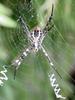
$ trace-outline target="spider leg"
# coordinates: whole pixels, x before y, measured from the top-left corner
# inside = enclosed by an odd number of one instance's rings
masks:
[[[50,23],[52,19],[53,15],[54,5],[52,3],[52,7],[51,16],[50,16],[48,21],[44,29],[43,30],[44,38],[50,30],[54,27],[54,26],[53,22],[51,26]]]
[[[14,67],[14,79],[15,81],[16,74],[17,70],[16,72],[16,67]]]
[[[50,31],[54,26],[54,24],[52,24],[50,28],[49,27],[47,31]]]
[[[20,14],[18,21],[20,22],[21,26],[22,27],[24,32],[25,32],[27,36],[29,41],[32,41],[30,37],[31,37],[30,34],[29,28],[28,27],[25,21],[21,15]]]
[[[54,26],[54,24],[53,24],[50,26],[51,21],[53,17],[54,5],[52,3],[52,7],[51,16],[50,16],[48,21],[44,29],[43,28],[43,33],[45,34],[49,33],[47,32],[50,31]]]
[[[56,68],[55,68],[53,63],[50,58],[48,54],[42,45],[41,48],[44,54],[48,60],[48,61],[50,65],[57,73],[60,77],[62,79],[61,75],[59,74]]]
[[[30,47],[28,48],[21,53],[17,58],[17,59],[14,60],[11,65],[14,66],[14,78],[15,80],[16,72],[24,59],[26,58],[24,57],[27,57],[29,53],[30,53],[32,48]]]
[[[48,32],[47,31],[43,31],[43,35],[40,39],[40,43],[41,45]],[[49,31],[55,26],[53,25],[47,30]]]
[[[54,8],[54,4],[52,4],[52,8],[51,15],[49,18],[49,22],[51,22],[53,15]]]

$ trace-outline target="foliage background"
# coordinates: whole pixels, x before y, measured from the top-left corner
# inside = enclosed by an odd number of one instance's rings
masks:
[[[51,24],[53,23],[56,25],[55,26],[48,34],[44,41],[43,45],[49,54],[52,58],[53,63],[54,61],[55,66],[62,77],[62,79],[60,79],[60,78],[56,72],[53,69],[49,68],[49,66],[48,62],[42,52],[43,51],[39,51],[36,55],[32,54],[29,55],[25,60],[20,67],[17,72],[16,80],[13,79],[13,69],[11,66],[8,70],[8,74],[9,80],[6,82],[5,83],[3,87],[0,87],[0,100],[57,100],[55,96],[54,92],[50,84],[48,77],[48,72],[55,73],[56,77],[62,91],[62,95],[66,96],[68,98],[65,100],[74,100],[75,98],[74,94],[75,92],[74,87],[75,89],[74,84],[70,83],[71,79],[70,74],[70,72],[74,70],[75,54],[75,11],[74,13],[75,5],[75,1],[73,0],[32,0],[33,6],[35,9],[29,10],[29,5],[27,8],[25,1],[26,0],[0,0],[1,3],[5,6],[9,8],[13,11],[13,15],[7,8],[7,11],[6,12],[4,8],[5,13],[1,13],[0,11],[0,16],[3,15],[8,17],[9,19],[7,20],[6,18],[5,22],[2,23],[4,24],[0,24],[0,69],[2,69],[2,65],[10,65],[12,60],[20,53],[23,48],[26,48],[28,43],[26,35],[24,34],[22,29],[20,25],[18,23],[16,27],[17,20],[19,16],[17,8],[18,5],[19,7],[19,11],[26,21],[30,29],[31,29],[37,25],[38,23],[42,29],[44,27],[51,12],[51,6],[53,1],[54,5],[54,11],[53,20]],[[13,16],[10,18],[9,14]],[[27,5],[29,1],[30,0],[27,0]],[[9,24],[7,23],[10,22]],[[15,25],[15,29],[14,27]]]

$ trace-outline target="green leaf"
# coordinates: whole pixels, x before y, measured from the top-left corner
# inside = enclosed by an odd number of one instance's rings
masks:
[[[16,27],[16,22],[10,18],[4,15],[0,15],[0,24],[1,26],[10,27]]]
[[[0,2],[0,14],[9,15],[13,14],[12,13],[12,11],[8,8],[2,4]]]

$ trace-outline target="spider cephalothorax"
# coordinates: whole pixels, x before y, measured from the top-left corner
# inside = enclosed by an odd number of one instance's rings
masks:
[[[35,53],[36,52],[40,49],[41,49],[41,44],[43,40],[44,35],[42,29],[41,31],[40,27],[37,27],[33,30],[32,31],[30,34],[30,37],[32,41],[31,44]]]

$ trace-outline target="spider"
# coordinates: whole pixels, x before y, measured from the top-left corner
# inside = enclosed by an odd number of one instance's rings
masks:
[[[48,54],[42,45],[42,43],[48,32],[49,31],[54,27],[54,24],[52,24],[50,28],[48,26],[51,21],[53,16],[54,6],[52,3],[52,7],[51,14],[47,23],[44,29],[42,29],[39,27],[38,26],[34,28],[34,29],[30,31],[29,28],[28,28],[26,23],[22,16],[19,16],[19,20],[18,20],[20,23],[22,27],[22,28],[26,34],[28,38],[28,39],[30,42],[30,44],[28,48],[23,50],[23,52],[12,62],[12,66],[13,65],[15,69],[14,74],[14,80],[16,75],[16,70],[18,69],[22,62],[25,58],[26,56],[27,58],[28,54],[33,52],[36,53],[41,49],[48,60],[51,67],[54,68],[54,69],[58,74],[61,78],[60,74],[59,74],[54,66],[54,65],[50,58]]]

